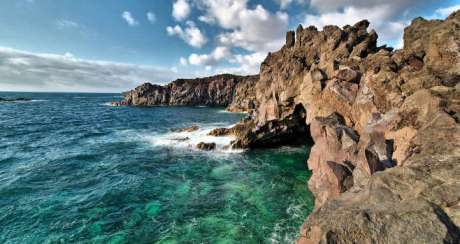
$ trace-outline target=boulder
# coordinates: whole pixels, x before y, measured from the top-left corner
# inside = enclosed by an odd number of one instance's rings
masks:
[[[215,149],[216,148],[216,144],[214,143],[209,143],[201,142],[197,144],[197,148],[204,151],[210,151]]]

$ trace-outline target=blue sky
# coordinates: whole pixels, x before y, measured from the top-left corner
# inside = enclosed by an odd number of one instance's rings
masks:
[[[1,0],[0,5],[0,90],[51,91],[124,91],[144,82],[165,83],[175,78],[202,76],[226,72],[241,74],[254,74],[267,53],[279,49],[283,43],[285,32],[290,29],[295,29],[298,24],[322,26],[329,24],[343,25],[352,24],[364,18],[369,19],[380,36],[380,43],[400,47],[403,29],[413,17],[443,18],[452,11],[460,8],[460,0],[437,1],[433,0],[349,0],[345,1],[331,0],[266,0],[262,1],[244,0],[78,0]]]

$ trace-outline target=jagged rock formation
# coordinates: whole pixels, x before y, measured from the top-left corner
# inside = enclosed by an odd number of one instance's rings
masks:
[[[300,25],[295,32],[288,32],[285,46],[277,52],[269,54],[261,66],[260,79],[255,85],[256,108],[251,119],[239,125],[238,139],[232,143],[234,147],[276,146],[288,142],[297,137],[307,138],[311,136],[315,142],[307,164],[314,174],[308,184],[316,199],[315,211],[311,214],[302,227],[298,243],[460,243],[460,11],[456,11],[445,20],[432,20],[416,19],[404,31],[404,48],[396,51],[385,47],[376,47],[377,35],[374,31],[368,32],[369,23],[365,21],[346,27],[326,26],[320,32],[314,27],[304,28]]]
[[[253,87],[259,76],[239,76],[227,74],[223,74],[210,77],[193,79],[179,79],[172,82],[165,86],[156,85],[149,83],[143,84],[124,94],[124,99],[122,103],[129,105],[136,106],[171,105],[196,105],[219,106],[229,106],[230,111],[247,111],[255,107],[254,100],[254,91]]]

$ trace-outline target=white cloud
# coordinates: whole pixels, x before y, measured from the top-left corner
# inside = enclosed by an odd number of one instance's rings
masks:
[[[307,0],[275,0],[280,6],[281,9],[285,9],[286,8],[290,5],[294,3],[300,4],[304,4],[308,2]]]
[[[168,68],[101,61],[86,60],[75,58],[72,54],[68,53],[62,55],[33,53],[2,47],[0,48],[0,90],[55,91],[84,91],[117,92],[131,89],[142,82],[149,81],[156,83],[164,83],[179,77],[188,76],[179,74]]]
[[[128,11],[124,11],[121,15],[124,20],[131,26],[135,26],[139,24],[139,22],[135,19],[134,18],[130,12]]]
[[[272,13],[267,10],[261,5],[257,5],[253,8],[249,8],[247,0],[200,0],[200,7],[207,13],[199,20],[209,23],[215,23],[220,27],[226,30],[217,37],[221,45],[239,47],[251,51],[272,51],[281,47],[284,41],[284,37],[288,27],[288,15],[282,12]]]
[[[176,35],[182,39],[188,44],[193,47],[199,48],[203,46],[203,45],[207,43],[207,38],[195,24],[195,23],[191,21],[187,21],[186,26],[185,28],[180,27],[182,26],[177,25],[173,27],[169,26],[166,28],[168,35],[172,36]]]
[[[364,9],[371,8],[378,6],[386,5],[390,5],[394,16],[401,16],[402,13],[410,7],[423,4],[429,2],[435,2],[435,0],[398,0],[394,1],[382,0],[345,0],[347,1],[339,0],[310,0],[310,5],[320,11],[320,13],[335,12],[339,11],[342,9],[349,7],[364,8]]]
[[[429,17],[431,19],[443,19],[447,17],[452,13],[455,11],[460,10],[460,3],[459,5],[455,5],[448,7],[444,8],[440,8],[436,10],[435,11],[434,15]]]
[[[155,13],[154,13],[150,11],[148,13],[147,11],[146,17],[147,15],[147,19],[151,24],[152,22],[152,24],[156,22],[156,17]]]
[[[376,30],[379,36],[379,41],[386,43],[390,42],[395,43],[402,39],[404,27],[408,24],[403,20],[391,20],[394,13],[391,5],[378,5],[371,7],[362,7],[360,8],[351,6],[343,9],[343,11],[329,12],[319,15],[306,14],[305,17],[304,24],[308,26],[313,25],[321,28],[327,25],[334,25],[343,26],[347,24],[352,25],[361,20],[366,19],[371,22],[370,28]]]
[[[183,66],[187,66],[188,64],[188,62],[186,58],[182,57],[180,57],[180,61],[179,59],[181,65]]]
[[[230,59],[230,63],[236,64],[236,66],[232,67],[220,68],[216,70],[220,73],[229,73],[238,74],[242,75],[255,74],[259,73],[260,65],[266,57],[268,55],[264,52],[257,52],[253,53],[244,55],[240,54],[235,55]]]
[[[188,61],[191,65],[192,65],[213,66],[217,64],[218,64],[218,62],[226,58],[230,58],[231,56],[230,50],[226,47],[221,46],[217,46],[210,54],[196,54],[194,53],[189,56]]]
[[[191,8],[189,3],[188,0],[176,0],[173,5],[173,7],[172,16],[173,16],[175,20],[180,21],[185,20],[189,15],[191,11]]]

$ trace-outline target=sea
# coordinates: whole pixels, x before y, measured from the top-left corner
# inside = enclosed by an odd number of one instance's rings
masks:
[[[224,147],[235,138],[207,136],[208,132],[217,127],[230,127],[247,115],[239,113],[230,113],[219,107],[113,107],[109,102],[122,99],[121,94],[69,93],[26,93],[0,92],[2,98],[29,97],[30,101],[0,103],[0,243],[293,243],[299,235],[299,228],[314,206],[314,199],[307,187],[307,181],[311,175],[306,163],[310,146],[249,150],[234,150]],[[197,150],[196,143],[203,142],[216,142],[216,150],[208,152]],[[171,129],[199,125],[197,132],[175,132]]]

